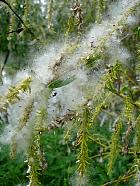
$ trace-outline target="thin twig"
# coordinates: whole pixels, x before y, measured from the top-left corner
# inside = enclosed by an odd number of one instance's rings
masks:
[[[135,175],[136,171],[134,170],[132,171],[127,175],[120,176],[118,179],[108,182],[100,186],[106,186],[114,184],[113,185],[116,183],[125,182],[129,180],[129,179]]]

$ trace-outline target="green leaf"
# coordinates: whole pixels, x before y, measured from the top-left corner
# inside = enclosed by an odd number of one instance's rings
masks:
[[[70,78],[65,79],[67,80],[61,80],[59,79],[55,80],[48,85],[49,90],[50,89],[53,89],[65,86],[69,84],[75,80],[75,77],[73,76]]]

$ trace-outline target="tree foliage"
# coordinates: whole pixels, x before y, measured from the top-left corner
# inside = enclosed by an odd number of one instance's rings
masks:
[[[16,155],[22,152],[24,153],[25,162],[28,167],[26,174],[20,175],[21,182],[16,181],[12,183],[8,180],[6,184],[27,184],[31,186],[44,185],[97,185],[101,186],[114,185],[132,185],[139,184],[140,152],[140,131],[139,127],[140,115],[140,104],[139,100],[140,94],[139,78],[140,64],[139,66],[140,54],[140,43],[139,15],[140,1],[129,2],[125,0],[126,8],[122,7],[122,11],[118,4],[122,1],[103,1],[99,0],[89,1],[60,1],[50,0],[44,5],[39,1],[1,1],[3,5],[0,15],[1,25],[3,25],[0,29],[0,38],[1,42],[0,51],[6,55],[5,59],[1,67],[1,77],[3,81],[3,72],[8,66],[8,61],[11,60],[11,65],[16,63],[15,56],[24,63],[24,58],[29,54],[29,50],[33,53],[47,45],[47,56],[43,57],[44,63],[39,62],[32,64],[30,68],[27,72],[26,78],[4,90],[4,94],[0,94],[0,106],[2,131],[1,144],[3,140],[10,144],[10,152],[11,158],[16,158]],[[108,11],[113,11],[114,18],[110,18],[112,15],[108,15]],[[93,41],[89,41],[90,35],[94,34]],[[118,10],[118,16],[115,11],[114,5]],[[53,45],[56,40],[59,40],[57,45]],[[9,136],[5,139],[5,133]],[[1,88],[3,91],[5,84]],[[0,161],[5,162],[4,158]],[[60,170],[62,174],[58,174]]]

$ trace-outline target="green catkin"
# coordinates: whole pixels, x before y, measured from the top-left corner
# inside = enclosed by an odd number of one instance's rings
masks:
[[[47,26],[49,31],[51,31],[51,30],[53,26],[52,20],[53,16],[54,0],[49,0],[48,6],[47,19],[48,26]]]
[[[0,98],[0,111],[7,111],[7,110],[9,106],[10,105],[11,105],[19,101],[20,99],[20,94],[23,92],[28,92],[26,91],[30,90],[30,85],[32,81],[30,76],[29,78],[28,76],[28,78],[22,81],[18,84],[15,86],[11,86],[8,91],[8,92],[5,96]]]
[[[127,127],[126,131],[124,135],[123,144],[123,150],[124,154],[127,154],[128,152],[128,148],[131,134],[133,130],[134,126],[134,121],[133,123],[134,117],[134,106],[130,103],[132,102],[131,99],[130,99],[126,97],[125,99],[124,97],[124,112],[123,110],[124,114],[124,117],[126,121],[127,126],[126,124],[126,128]]]
[[[29,15],[30,11],[30,2],[29,4],[30,1],[29,0],[25,0],[24,5],[24,13],[23,18],[25,25],[28,25],[29,21],[28,23],[29,19],[29,17],[30,13]]]
[[[112,174],[112,170],[115,163],[117,159],[119,152],[120,147],[119,149],[120,142],[119,141],[120,134],[122,127],[122,121],[119,119],[116,125],[115,131],[113,133],[111,138],[111,142],[109,156],[108,161],[109,159],[108,164],[108,175],[111,175]]]
[[[80,127],[79,130],[77,145],[79,150],[79,153],[77,158],[78,170],[79,173],[82,178],[84,174],[85,175],[87,168],[87,166],[89,162],[88,149],[89,133],[89,110],[86,108],[84,108],[83,113],[82,120],[79,127]]]
[[[29,175],[29,185],[27,186],[38,186],[42,184],[40,183],[38,178],[39,174],[40,167],[39,163],[39,159],[38,155],[39,157],[40,143],[40,139],[39,135],[33,134],[33,137],[31,145],[28,151],[27,159],[28,165],[27,175],[28,173]]]
[[[36,118],[36,122],[34,127],[34,131],[32,135],[32,139],[31,144],[27,153],[27,157],[28,167],[27,173],[29,174],[29,186],[37,186],[41,185],[41,184],[38,177],[39,177],[40,171],[46,169],[47,165],[47,164],[43,156],[42,150],[41,147],[41,138],[42,132],[39,132],[39,131],[46,123],[47,114],[45,109],[43,108],[41,108],[37,113]]]
[[[133,118],[134,106],[130,103],[133,102],[129,99],[131,98],[126,97],[124,100],[125,107],[124,108],[124,116],[127,120],[129,122],[127,123],[132,122]]]
[[[21,83],[14,87],[11,87],[8,92],[6,96],[6,100],[11,104],[14,103],[17,99],[21,99],[19,97],[19,95],[21,92],[25,92],[29,90],[30,89],[30,85],[31,81],[32,81],[30,77],[26,79],[21,82]]]
[[[69,35],[70,34],[74,32],[75,25],[74,27],[75,23],[75,21],[73,17],[71,16],[69,16],[67,23],[66,31],[65,32],[65,36],[68,37]]]
[[[96,22],[99,23],[102,21],[103,12],[104,12],[106,6],[105,5],[105,0],[96,0]]]
[[[34,104],[34,100],[30,100],[26,107],[25,108],[23,112],[23,115],[19,121],[20,126],[19,124],[18,129],[20,131],[26,124],[30,118],[31,112],[32,114]]]

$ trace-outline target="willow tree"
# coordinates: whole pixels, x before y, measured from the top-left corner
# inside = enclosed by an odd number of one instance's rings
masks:
[[[64,139],[71,142],[76,152],[75,165],[76,163],[75,176],[74,185],[103,185],[101,186],[120,184],[131,185],[139,182],[139,155],[140,151],[139,146],[140,137],[139,130],[139,111],[140,107],[139,98],[139,58],[140,52],[139,39],[139,13],[140,1],[116,1],[114,2],[97,0],[99,1],[88,1],[88,4],[83,1],[76,1],[71,7],[71,13],[68,11],[67,19],[60,25],[56,26],[62,20],[63,11],[59,12],[64,6],[66,11],[70,1],[62,1],[59,6],[56,1],[48,1],[48,32],[55,32],[55,26],[61,30],[61,26],[65,28],[63,33],[66,39],[47,46],[47,51],[35,60],[30,70],[26,70],[25,78],[20,76],[17,84],[10,87],[0,99],[0,109],[1,113],[9,113],[8,117],[9,123],[5,129],[2,137],[1,142],[10,144],[12,150],[10,154],[13,159],[16,155],[17,151],[24,152],[28,166],[27,172],[30,186],[41,185],[40,174],[42,171],[47,170],[47,163],[44,156],[42,140],[42,136],[59,128],[63,128],[64,132]],[[95,165],[98,164],[106,166],[106,173],[111,180],[107,183],[92,180],[92,170],[96,170]],[[119,164],[122,158],[131,158],[131,163],[126,165],[124,174],[116,178],[113,177],[116,165]],[[28,23],[32,17],[28,20],[25,15],[24,19],[25,27],[28,31],[28,34],[37,36],[37,31],[31,30]],[[88,20],[93,20],[93,25],[89,25],[84,18],[84,14],[88,14]],[[54,15],[60,21],[55,25]],[[96,154],[93,153],[95,147],[98,149]],[[28,10],[28,1],[26,1],[26,10]],[[96,10],[92,19],[92,10]],[[4,133],[8,136],[6,141]],[[88,13],[89,4],[91,8]],[[25,74],[21,71],[22,76]],[[97,162],[94,164],[95,158]],[[72,38],[68,38],[72,35]]]

